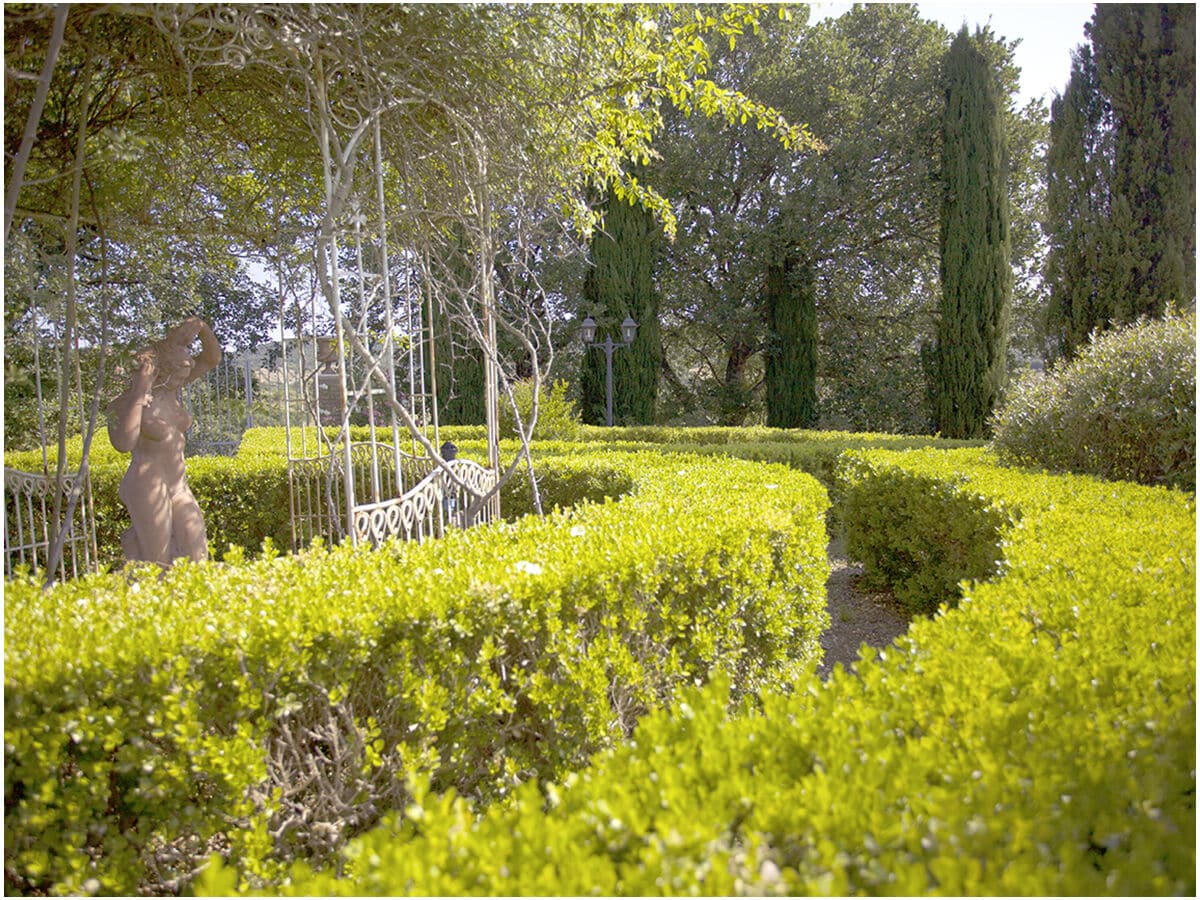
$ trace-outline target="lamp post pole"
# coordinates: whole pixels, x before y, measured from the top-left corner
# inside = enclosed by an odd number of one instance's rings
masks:
[[[621,325],[622,341],[614,342],[608,334],[602,344],[595,343],[597,325],[589,315],[580,325],[581,337],[586,347],[602,349],[605,353],[606,365],[606,427],[613,427],[613,353],[616,348],[627,347],[634,341],[638,325],[628,315]]]
[[[605,353],[606,363],[606,427],[612,427],[613,423],[613,375],[612,368],[613,351],[615,346],[610,336],[606,336],[605,342],[602,346]]]

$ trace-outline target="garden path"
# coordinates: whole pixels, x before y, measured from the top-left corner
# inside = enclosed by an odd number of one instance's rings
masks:
[[[864,642],[875,649],[885,648],[897,637],[907,631],[910,616],[888,592],[877,593],[861,590],[859,586],[863,570],[862,566],[847,559],[843,539],[830,541],[828,552],[831,571],[827,584],[827,608],[832,622],[821,638],[824,658],[817,671],[821,678],[826,679],[838,662],[848,669],[857,661],[859,649]]]

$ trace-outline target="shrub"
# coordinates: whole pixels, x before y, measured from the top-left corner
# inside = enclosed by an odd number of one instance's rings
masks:
[[[635,483],[628,466],[607,464],[602,455],[576,455],[572,456],[538,456],[535,465],[535,474],[544,512],[577,506],[587,502],[602,502],[607,498],[619,498],[634,490]],[[535,512],[532,490],[527,469],[523,464],[501,490],[501,513],[503,518],[510,521]]]
[[[994,422],[994,446],[1003,459],[1016,463],[1097,475],[1104,478],[1174,486],[1194,491],[1196,460],[1195,312],[1158,321],[1144,321],[1094,337],[1077,358],[1047,376],[1032,375],[1018,381]]]
[[[930,475],[897,466],[877,466],[871,454],[847,453],[840,462],[837,477],[838,515],[846,530],[846,555],[865,565],[864,586],[874,590],[892,590],[896,598],[914,612],[931,614],[944,604],[954,604],[960,595],[959,584],[963,579],[982,580],[1000,575],[1003,535],[1014,523],[1014,512],[986,494],[966,489],[954,472],[967,459],[983,460],[982,451],[961,452],[945,457],[944,467]]]
[[[594,463],[600,471],[623,471],[634,487],[627,498],[460,532],[424,545],[391,544],[377,551],[347,546],[249,562],[178,564],[159,579],[152,567],[94,576],[43,591],[33,579],[16,579],[5,590],[5,871],[8,890],[26,893],[125,893],[182,890],[211,846],[223,845],[251,884],[275,884],[276,861],[298,852],[320,858],[384,814],[411,802],[405,779],[421,773],[437,791],[453,791],[481,802],[506,796],[525,779],[558,779],[596,752],[625,738],[641,714],[671,700],[679,686],[727,673],[737,696],[787,684],[816,667],[825,624],[824,491],[813,479],[780,467],[652,454],[600,454]]]
[[[553,383],[547,390],[544,384],[540,392],[538,407],[538,418],[533,434],[534,440],[571,440],[575,438],[581,425],[581,420],[572,400],[568,399],[568,384],[561,380]],[[513,396],[523,425],[527,428],[533,405],[533,379],[526,379],[513,384]],[[499,406],[499,429],[501,438],[517,438],[517,429],[510,402],[502,395]]]
[[[283,892],[295,895],[729,895],[1195,895],[1195,506],[1178,492],[1071,476],[1033,475],[999,468],[977,451],[856,453],[860,480],[909,478],[942,483],[941,498],[972,497],[960,514],[988,518],[982,499],[1013,514],[1002,530],[1003,575],[968,586],[959,606],[913,622],[910,632],[884,653],[864,652],[853,674],[837,669],[827,683],[804,675],[791,691],[764,691],[758,705],[730,703],[720,679],[643,718],[632,738],[556,784],[524,784],[508,803],[483,810],[415,779],[408,809],[346,847],[340,867],[317,873],[298,864]],[[214,867],[204,877],[200,893],[229,894],[237,887],[236,874]]]

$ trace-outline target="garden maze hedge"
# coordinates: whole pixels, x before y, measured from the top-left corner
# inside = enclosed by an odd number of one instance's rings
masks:
[[[1195,893],[1195,513],[1194,495],[1097,480],[999,469],[982,451],[936,451],[846,453],[838,477],[849,541],[871,548],[877,576],[913,581],[915,563],[933,570],[923,583],[937,591],[954,565],[983,566],[949,592],[934,618],[917,617],[908,634],[882,654],[865,649],[853,675],[839,669],[825,685],[810,676],[731,705],[726,681],[684,691],[676,702],[643,718],[634,734],[558,784],[526,783],[508,803],[481,810],[418,779],[408,809],[349,845],[338,870],[295,865],[289,883],[273,889],[290,894],[775,894],[1126,895]],[[237,874],[218,866],[205,874],[202,891],[232,890]],[[967,534],[988,546],[972,554],[955,547]],[[947,522],[950,517],[976,520],[967,528]]]
[[[44,593],[27,580],[6,590],[6,884],[10,891],[174,890],[211,853],[193,887],[198,893],[335,894],[1195,894],[1195,503],[1193,493],[1000,467],[986,450],[859,440],[773,433],[756,442],[614,428],[613,443],[546,445],[539,461],[553,514],[455,534],[443,542],[371,552],[344,548],[177,567],[165,577],[102,575]],[[794,468],[722,454],[786,460],[825,479],[850,553],[917,611],[907,636],[821,682],[814,673],[824,613],[826,491]],[[475,434],[456,437],[469,454]]]
[[[625,497],[569,506],[556,515],[458,532],[424,546],[397,544],[376,552],[344,546],[280,558],[269,550],[258,559],[176,565],[160,581],[152,570],[93,576],[43,592],[32,578],[14,581],[5,590],[6,887],[15,892],[122,893],[177,890],[211,850],[222,849],[254,884],[272,884],[292,856],[321,859],[386,812],[410,802],[407,779],[422,774],[435,788],[491,803],[524,782],[562,778],[597,751],[625,739],[643,713],[671,701],[678,688],[723,674],[739,696],[786,685],[816,669],[827,615],[823,604],[826,492],[813,478],[783,467],[677,456],[601,452],[582,459],[547,460],[544,487],[565,489],[556,502],[599,488]]]

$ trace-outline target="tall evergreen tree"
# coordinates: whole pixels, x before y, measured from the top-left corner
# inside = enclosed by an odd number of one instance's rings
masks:
[[[1047,217],[1045,228],[1049,242],[1045,273],[1051,299],[1047,319],[1048,331],[1058,338],[1061,351],[1070,357],[1095,329],[1104,328],[1114,314],[1109,305],[1111,294],[1103,290],[1100,275],[1101,245],[1109,213],[1111,110],[1099,86],[1094,56],[1086,44],[1073,53],[1072,73],[1064,94],[1052,102],[1050,140],[1047,152]]]
[[[1007,180],[1008,163],[1005,134],[1005,106],[996,74],[964,27],[952,43],[944,64],[945,109],[943,119],[942,202],[940,233],[942,293],[932,361],[931,395],[936,426],[945,437],[964,438],[981,437],[1004,380],[1009,310],[1012,288]]]
[[[438,268],[441,290],[449,294],[430,304],[430,326],[433,335],[432,360],[426,358],[424,368],[425,392],[432,392],[435,373],[439,423],[443,425],[482,425],[486,421],[485,378],[483,353],[461,322],[456,320],[454,312],[470,306],[470,298],[476,274],[466,235],[461,228],[454,228],[447,246],[443,248]],[[430,348],[421,348],[427,356]]]
[[[1195,6],[1191,4],[1099,4],[1086,30],[1094,47],[1098,84],[1112,108],[1113,145],[1110,221],[1103,253],[1101,278],[1113,324],[1127,322],[1141,315],[1158,316],[1170,302],[1189,307],[1195,303]]]
[[[818,334],[815,269],[811,262],[793,253],[768,266],[764,289],[764,302],[769,340],[766,356],[765,374],[767,426],[783,428],[806,428],[815,426],[819,418],[818,398],[816,389]]]
[[[452,320],[435,307],[433,312],[434,358],[432,366],[427,360],[425,368],[426,392],[432,389],[431,375],[436,369],[438,413],[440,425],[483,425],[486,419],[483,354]]]
[[[591,245],[591,265],[583,286],[584,314],[593,316],[600,327],[598,343],[610,334],[615,342],[620,340],[620,325],[628,315],[639,325],[634,344],[613,353],[613,424],[653,424],[662,358],[662,346],[658,319],[659,299],[654,280],[654,266],[659,237],[659,229],[650,211],[610,195],[605,209],[603,230],[597,230]],[[605,424],[605,355],[597,350],[585,350],[581,368],[581,415],[585,423]]]

